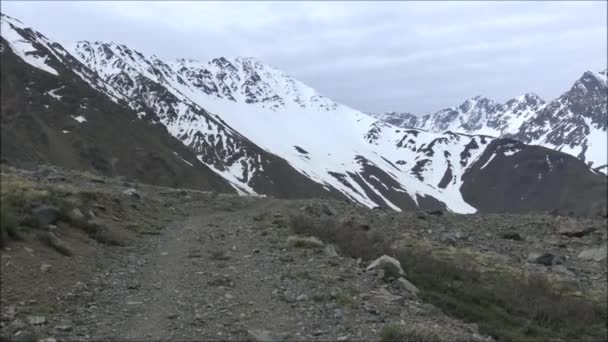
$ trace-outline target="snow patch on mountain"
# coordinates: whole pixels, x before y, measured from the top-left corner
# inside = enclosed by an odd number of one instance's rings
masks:
[[[25,37],[23,31],[28,29],[23,23],[16,19],[3,14],[1,14],[1,25],[0,30],[2,38],[5,39],[14,53],[27,63],[38,69],[42,70],[51,74],[57,76],[58,72],[48,64],[48,57],[43,54],[34,46],[30,40]],[[41,44],[46,45],[41,35],[35,42]]]

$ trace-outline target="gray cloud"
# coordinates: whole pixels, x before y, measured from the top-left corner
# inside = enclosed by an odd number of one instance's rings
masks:
[[[479,1],[417,2],[117,2],[4,2],[1,9],[66,45],[78,40],[114,41],[126,44],[144,53],[168,59],[186,57],[204,61],[219,56],[255,56],[305,82],[331,98],[364,111],[407,111],[423,114],[458,104],[466,98],[479,94],[503,101],[531,90],[548,99],[555,97],[567,89],[584,71],[605,68],[607,63],[607,2],[541,2],[525,1],[483,2]]]

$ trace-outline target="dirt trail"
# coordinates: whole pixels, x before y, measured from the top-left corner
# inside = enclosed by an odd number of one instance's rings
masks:
[[[96,296],[105,300],[100,306],[106,317],[101,317],[99,327],[91,336],[98,339],[165,340],[244,338],[247,328],[242,322],[249,321],[260,325],[271,318],[270,328],[294,328],[270,316],[277,309],[272,307],[272,288],[265,283],[264,271],[269,268],[263,261],[270,250],[263,240],[252,236],[257,233],[251,223],[253,214],[269,208],[273,204],[256,202],[249,207],[233,211],[203,210],[181,222],[173,224],[157,236],[150,236],[138,242],[124,258],[124,264],[112,272],[106,282],[111,284]],[[250,313],[261,309],[255,317],[251,317]]]
[[[285,243],[290,231],[287,227],[286,204],[271,199],[263,200],[242,200],[234,206],[209,207],[193,210],[193,215],[166,228],[158,235],[144,235],[132,247],[118,249],[112,266],[105,271],[91,303],[83,304],[88,307],[65,319],[74,324],[73,330],[57,332],[56,338],[70,340],[166,340],[183,341],[206,340],[245,340],[257,334],[257,340],[378,340],[385,325],[390,324],[410,325],[427,322],[439,323],[447,329],[456,322],[431,307],[401,294],[398,289],[381,282],[375,274],[364,272],[355,259],[332,256],[320,249],[292,248]]]

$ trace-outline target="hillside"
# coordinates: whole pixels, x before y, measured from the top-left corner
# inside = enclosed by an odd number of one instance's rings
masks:
[[[88,79],[95,79],[94,74],[67,54],[61,47],[51,43],[42,35],[24,28],[13,27],[11,31],[3,15],[2,19],[1,86],[1,153],[3,163],[31,168],[44,163],[76,169],[93,171],[106,176],[121,176],[155,184],[227,192],[234,192],[226,181],[196,159],[192,152],[166,131],[165,127],[148,123],[138,119],[135,113],[126,107],[111,100],[107,93],[100,93],[82,79],[82,75],[88,75]],[[22,39],[7,42],[8,32],[28,37],[28,60],[14,53],[16,44],[25,44]]]

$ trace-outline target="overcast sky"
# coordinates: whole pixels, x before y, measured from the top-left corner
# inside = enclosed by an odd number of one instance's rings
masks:
[[[316,89],[322,94],[355,108],[368,112],[405,111],[422,114],[459,104],[465,99],[479,94],[501,101],[532,91],[547,99],[559,96],[586,70],[598,71],[607,65],[607,2],[558,1],[428,2],[188,2],[63,2],[55,1],[33,2],[2,1],[2,10],[63,44],[84,40],[114,41],[130,46],[145,54],[170,59],[185,57],[203,61],[220,56],[254,56],[282,70]]]

